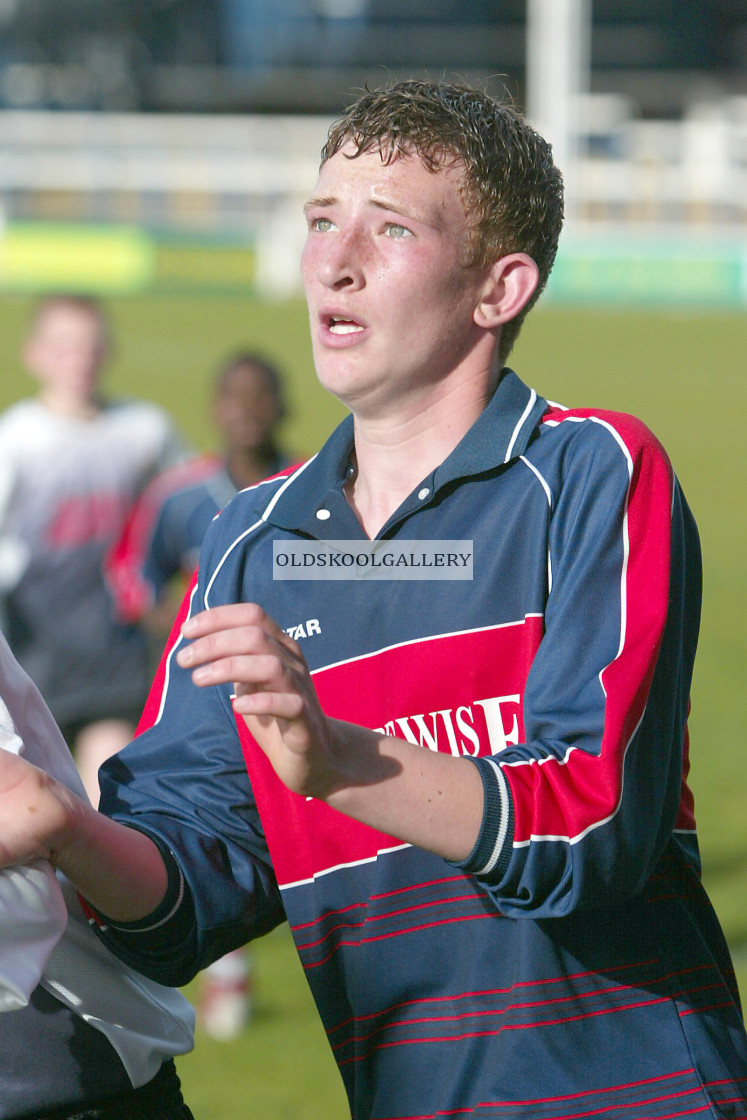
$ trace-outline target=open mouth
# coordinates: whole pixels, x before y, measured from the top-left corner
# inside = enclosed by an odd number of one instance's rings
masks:
[[[346,335],[363,331],[364,327],[352,320],[336,316],[329,316],[328,321],[328,327],[331,333],[338,335]]]

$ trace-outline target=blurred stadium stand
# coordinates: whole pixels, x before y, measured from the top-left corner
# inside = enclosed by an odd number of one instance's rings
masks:
[[[296,285],[298,247],[304,233],[299,204],[314,178],[327,122],[364,85],[415,75],[459,77],[525,102],[527,0],[64,0],[0,0],[0,217],[6,228],[0,243],[0,288],[15,290],[69,281],[73,256],[80,285],[125,292],[145,287],[242,289],[286,294]],[[592,229],[704,235],[734,251],[747,221],[747,0],[592,0],[591,85],[576,106],[581,141],[574,214],[578,236]],[[73,249],[68,227],[87,223],[86,250]],[[746,264],[726,286],[747,299]]]
[[[0,0],[0,100],[6,107],[206,112],[291,112],[336,113],[350,92],[378,73],[398,77],[422,70],[459,72],[469,80],[504,81],[521,103],[524,82],[526,0],[63,0]],[[693,97],[747,93],[747,3],[743,0],[592,0],[592,92],[626,95],[642,117],[678,117]]]

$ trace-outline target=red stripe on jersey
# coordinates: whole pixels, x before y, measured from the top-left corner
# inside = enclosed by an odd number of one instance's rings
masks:
[[[453,1042],[471,1038],[494,1037],[506,1032],[533,1030],[539,1027],[560,1026],[575,1022],[623,1013],[629,1011],[655,1006],[669,1002],[668,995],[654,998],[643,999],[624,1005],[612,1007],[604,1007],[593,1011],[556,1018],[524,1023],[504,1024],[492,1030],[477,1030],[439,1036],[428,1036],[396,1039],[380,1042],[371,1047],[368,1051],[343,1060],[338,1060],[338,1064],[342,1066],[368,1060],[375,1051],[394,1047],[442,1042]]]
[[[523,693],[527,674],[542,637],[542,618],[531,616],[516,623],[410,642],[315,671],[312,675],[323,710],[332,718],[348,721],[454,755],[489,755],[523,739]],[[323,803],[294,794],[284,786],[239,717],[237,725],[279,885],[290,886],[334,868],[374,859],[380,852],[400,845],[398,840],[358,822]],[[470,675],[454,673],[453,666],[469,664],[472,668]],[[438,697],[438,710],[434,710],[434,697]]]
[[[369,1015],[356,1017],[327,1031],[329,1036],[354,1022],[358,1025],[377,1018],[387,1020],[380,1029],[386,1029],[387,1024],[393,1022],[404,1024],[411,1022],[443,1021],[459,1018],[459,1014],[436,1016],[423,1015],[420,1019],[393,1019],[394,1014],[401,1009],[428,1005],[459,1002],[465,999],[483,998],[517,993],[528,988],[546,988],[566,983],[566,978],[548,978],[516,983],[504,988],[488,989],[416,1000],[402,1001],[397,1005],[380,1009]],[[492,1009],[492,1013],[505,1014],[511,1011],[544,1006],[548,1006],[590,998],[595,996],[640,990],[645,986],[648,990],[654,985],[668,985],[670,981],[698,969],[675,971],[657,975],[653,973],[643,982],[638,975],[633,982],[583,991],[579,989],[567,995],[539,1000],[508,1003],[503,1007],[497,1006]],[[569,975],[568,980],[577,982],[586,979],[599,980],[599,974],[589,971]],[[620,971],[630,972],[632,968],[639,970],[641,965],[626,965],[607,970],[607,974]],[[642,964],[658,965],[659,961],[649,961]],[[676,998],[681,998],[684,988],[677,992]],[[490,1013],[481,1010],[479,1014]]]
[[[83,895],[79,892],[76,892],[83,913],[89,925],[95,925],[103,930],[107,928],[102,918]]]
[[[435,886],[457,882],[463,882],[465,876],[461,874],[433,880],[427,880],[385,892],[373,893],[364,901],[359,901],[343,907],[325,909],[324,914],[317,917],[308,922],[295,924],[293,928],[297,935],[301,930],[313,928],[329,920],[332,915],[342,915],[368,905],[374,902],[404,894],[417,894]]]
[[[155,674],[145,706],[136,730],[136,736],[154,726],[160,713],[168,676],[168,667],[176,645],[181,639],[181,628],[189,613],[192,595],[197,581],[197,573],[195,573],[178,611],[162,656]]]
[[[538,762],[520,762],[502,767],[513,793],[515,816],[515,843],[528,843],[532,837],[575,839],[609,819],[617,810],[622,795],[624,762],[628,745],[644,713],[668,612],[670,557],[670,535],[673,476],[667,455],[647,428],[633,417],[580,410],[547,413],[544,419],[562,423],[585,418],[605,425],[621,445],[621,453],[630,456],[630,475],[622,545],[626,559],[621,574],[621,628],[618,654],[599,676],[606,695],[604,728],[599,755],[571,749],[562,761],[553,755]]]
[[[369,1020],[391,1016],[402,1008],[423,1005],[441,1004],[482,997],[504,995],[530,988],[547,987],[588,979],[596,980],[599,974],[593,970],[583,970],[560,977],[552,976],[516,982],[503,987],[484,989],[478,989],[438,996],[428,996],[416,999],[404,1000],[364,1015],[351,1016],[326,1030],[331,1035],[355,1023],[364,1023]],[[660,964],[656,958],[648,960],[617,965],[605,970],[606,975],[634,969],[638,970]],[[669,980],[669,975],[665,975],[657,982],[663,982]],[[683,974],[678,972],[670,975],[675,976]],[[627,988],[635,986],[628,983]],[[639,981],[636,986],[641,986]]]
[[[365,915],[360,921],[352,922],[341,922],[325,929],[323,934],[314,940],[303,943],[297,941],[297,947],[299,952],[315,948],[323,944],[341,929],[352,930],[373,925],[377,922],[390,921],[403,915],[422,911],[436,907],[445,908],[456,903],[475,900],[482,897],[478,893],[472,892],[464,895],[457,895],[444,899],[436,899],[373,915]],[[446,921],[452,920],[447,917]]]
[[[616,1094],[659,1084],[663,1082],[692,1076],[695,1072],[694,1068],[690,1067],[686,1069],[658,1076],[605,1087],[585,1089],[576,1093],[550,1097],[532,1098],[507,1101],[484,1101],[472,1108],[461,1108],[439,1111],[435,1115],[441,1117],[471,1113],[486,1107],[493,1108],[538,1105],[548,1105],[554,1103],[568,1102],[596,1096],[602,1097],[607,1094]],[[433,1120],[434,1113],[416,1115],[412,1114],[405,1117],[389,1117],[385,1120]],[[582,1112],[583,1116],[590,1115]]]
[[[612,986],[601,985],[584,991],[577,990],[567,994],[532,1000],[449,1011],[445,1009],[439,1014],[426,1014],[425,1007],[435,1003],[457,1003],[469,998],[511,994],[515,988],[458,995],[448,999],[404,1001],[396,1007],[382,1009],[375,1014],[349,1020],[346,1026],[354,1026],[353,1032],[336,1042],[332,1036],[340,1033],[340,1028],[327,1031],[333,1051],[338,1052],[350,1047],[355,1047],[355,1056],[346,1062],[365,1060],[368,1055],[382,1045],[392,1044],[385,1039],[373,1041],[387,1032],[398,1030],[403,1033],[409,1028],[431,1024],[460,1024],[470,1019],[476,1020],[492,1017],[503,1022],[495,1028],[495,1033],[505,1030],[519,1030],[562,1021],[562,1004],[570,1005],[579,1012],[568,1016],[568,1021],[649,1005],[650,1000],[621,1002],[613,1006],[610,996],[624,997],[629,993],[640,992],[640,983]],[[536,1020],[531,1022],[506,1022],[504,1017],[556,1007],[561,1018]],[[677,973],[653,976],[646,987],[666,985]],[[595,1000],[602,996],[608,1004],[602,1008],[582,1009],[582,1001]],[[395,1016],[398,1011],[414,1010],[419,1007],[425,1008],[421,1014]],[[649,992],[655,1003],[663,1002],[668,996]],[[390,1041],[396,1044],[417,1041],[403,1037]],[[361,1033],[358,1028],[368,1019],[368,1033]],[[373,1044],[364,1049],[366,1043]]]
[[[389,1030],[432,1024],[461,1023],[469,1019],[499,1018],[513,1013],[561,1006],[568,1003],[578,1007],[585,1000],[592,1000],[601,996],[606,998],[633,990],[628,984],[614,988],[602,986],[590,991],[575,993],[548,999],[511,1003],[503,1007],[497,1006],[456,1011],[450,1014],[430,1015],[422,1015],[410,1017],[391,1018],[370,1030],[368,1034],[358,1033],[333,1045],[333,1050],[339,1050],[355,1041],[356,1048]],[[515,1024],[518,1028],[524,1024]],[[626,1008],[632,1005],[626,1004]]]
[[[339,939],[323,958],[302,961],[304,969],[307,973],[327,963],[341,947],[358,948],[362,946],[387,941],[424,930],[441,928],[449,925],[453,925],[476,921],[494,920],[494,915],[486,911],[468,915],[464,915],[428,922],[423,922],[381,934],[352,939]]]
[[[204,481],[217,474],[223,469],[223,460],[214,455],[203,455],[172,467],[153,478],[141,495],[130,513],[118,539],[110,550],[105,562],[107,582],[114,597],[119,617],[126,622],[137,622],[152,604],[152,589],[142,574],[157,519],[164,504],[176,492]],[[296,470],[298,466],[292,466],[277,472],[265,481],[286,476]],[[189,579],[192,573],[187,571],[184,576]]]
[[[105,561],[106,578],[115,600],[119,616],[125,622],[137,622],[152,604],[152,591],[142,573],[158,514],[168,498],[181,488],[201,482],[220,470],[221,460],[214,456],[202,456],[174,466],[156,476],[145,489],[133,508],[119,538],[111,549]]]

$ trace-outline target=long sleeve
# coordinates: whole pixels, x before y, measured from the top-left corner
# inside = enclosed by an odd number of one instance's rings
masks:
[[[187,611],[201,609],[202,596],[196,584],[186,596],[159,668],[135,743],[107,763],[100,774],[103,812],[149,834],[162,847],[171,866],[172,889],[162,908],[142,924],[105,930],[101,935],[127,963],[162,983],[182,984],[217,957],[276,926],[285,917],[240,746],[228,688],[199,690],[173,658],[180,641],[179,628]]]
[[[486,882],[501,911],[509,915],[558,916],[580,907],[621,900],[641,889],[675,828],[685,835],[692,829],[691,807],[683,778],[687,764],[686,714],[699,617],[701,572],[696,529],[664,452],[643,425],[629,417],[558,413],[549,418],[550,429],[525,461],[546,491],[548,506],[548,588],[543,637],[525,684],[523,741],[493,757],[481,759],[488,808],[479,841],[465,867]],[[512,827],[501,844],[496,823],[504,822],[510,811]],[[548,454],[565,435],[563,454]]]

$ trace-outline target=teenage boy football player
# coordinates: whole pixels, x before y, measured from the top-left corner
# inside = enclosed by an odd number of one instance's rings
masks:
[[[700,563],[696,529],[664,451],[643,425],[629,416],[550,405],[504,365],[513,341],[552,266],[561,225],[562,185],[548,145],[510,109],[471,89],[408,81],[361,97],[331,132],[308,212],[303,270],[318,377],[353,413],[309,464],[236,497],[207,534],[197,582],[152,693],[152,726],[105,768],[101,817],[14,760],[2,779],[5,858],[49,853],[97,909],[109,945],[155,978],[181,984],[217,955],[288,918],[356,1117],[488,1116],[509,1119],[747,1115],[747,1045],[728,951],[702,886],[687,775],[687,708],[699,613]],[[417,548],[473,547],[472,580],[354,579],[343,581],[273,579],[273,556],[334,541],[359,556],[372,539],[409,564]]]

